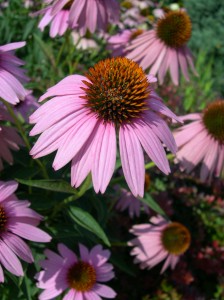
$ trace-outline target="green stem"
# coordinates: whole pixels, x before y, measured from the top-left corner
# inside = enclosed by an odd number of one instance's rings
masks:
[[[31,146],[24,130],[23,127],[15,113],[12,107],[9,103],[2,99],[2,101],[6,107],[11,117],[12,117],[15,124],[19,132],[22,137],[25,144],[29,152],[31,148]],[[36,162],[40,167],[42,171],[43,177],[46,179],[50,178],[49,177],[48,175],[45,167],[40,160],[36,159]]]
[[[90,188],[91,184],[91,177],[92,176],[88,175],[85,181],[82,185],[80,189],[73,195],[66,198],[61,202],[55,206],[52,213],[50,217],[50,219],[54,218],[63,208],[67,206],[73,202],[74,202],[84,195],[86,191]]]
[[[155,166],[156,164],[153,162],[151,162],[145,165],[145,169],[147,170]],[[172,160],[175,156],[173,154],[169,154],[167,156],[166,154],[166,158],[169,160]]]

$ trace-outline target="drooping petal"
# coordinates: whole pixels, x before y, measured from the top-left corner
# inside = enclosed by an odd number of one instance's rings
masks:
[[[134,196],[138,196],[143,197],[144,193],[144,185],[145,177],[144,179],[145,172],[143,152],[138,138],[137,137],[135,132],[132,127],[126,124],[127,125],[121,125],[119,132],[119,139],[120,153],[122,165],[123,172],[129,187],[132,192]]]

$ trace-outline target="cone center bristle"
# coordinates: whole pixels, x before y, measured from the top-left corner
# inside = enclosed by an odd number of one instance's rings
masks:
[[[167,46],[174,48],[178,48],[186,44],[190,38],[191,36],[192,27],[190,18],[185,12],[181,11],[172,11],[167,13],[164,17],[159,20],[157,24],[157,34],[158,38],[162,40]]]
[[[203,122],[208,131],[210,135],[222,145],[224,145],[224,100],[218,100],[208,105],[206,109],[204,111],[203,118]]]
[[[4,232],[6,228],[7,221],[7,217],[4,209],[0,204],[0,233]]]
[[[168,252],[169,253],[175,255],[179,255],[183,253],[189,248],[191,240],[191,238],[189,230],[183,225],[179,223],[175,222],[174,222],[170,224],[163,230],[161,238],[163,246]]]
[[[104,60],[97,63],[94,67],[90,68],[86,76],[90,80],[88,81],[83,80],[83,83],[88,87],[82,88],[85,92],[85,96],[81,97],[87,100],[86,106],[92,110],[92,112],[96,113],[97,117],[107,122],[121,123],[126,122],[130,122],[133,118],[137,118],[147,108],[146,101],[150,92],[149,83],[146,75],[138,64],[126,58],[119,57]]]
[[[90,264],[86,262],[81,261],[76,263],[69,269],[67,276],[67,280],[70,288],[72,288],[78,291],[83,292],[91,290],[94,285],[96,282],[96,272],[93,266]]]

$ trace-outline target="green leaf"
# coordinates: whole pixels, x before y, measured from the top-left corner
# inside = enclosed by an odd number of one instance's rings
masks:
[[[105,233],[99,224],[89,213],[85,211],[80,208],[74,206],[70,208],[69,213],[70,217],[79,225],[95,234],[96,235],[108,246],[110,246],[110,243]]]
[[[167,218],[166,214],[153,198],[147,193],[146,193],[144,198],[139,198],[139,200],[146,204],[148,206],[160,215],[165,216],[163,217]]]
[[[53,67],[56,68],[56,65],[54,57],[53,51],[49,44],[48,44],[44,42],[43,41],[38,35],[34,34],[33,35],[35,39],[39,45],[41,49],[45,55],[49,60]]]
[[[77,194],[77,190],[71,187],[71,185],[65,181],[61,180],[31,180],[15,179],[20,183],[29,186],[43,189],[51,191],[60,192],[64,193]]]

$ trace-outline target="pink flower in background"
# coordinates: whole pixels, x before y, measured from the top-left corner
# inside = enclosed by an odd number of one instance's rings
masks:
[[[120,211],[123,211],[127,209],[131,218],[136,217],[134,216],[139,217],[140,215],[141,207],[145,213],[149,213],[149,207],[145,204],[142,202],[129,191],[123,188],[121,190],[121,195],[118,200],[116,205],[116,209]]]
[[[138,62],[143,69],[146,70],[150,67],[149,73],[154,75],[158,74],[159,82],[160,80],[161,85],[167,72],[169,69],[172,80],[175,85],[179,85],[179,66],[186,80],[189,80],[188,69],[188,64],[196,75],[197,74],[194,68],[192,55],[186,44],[191,35],[191,20],[185,11],[171,11],[166,14],[160,19],[158,21],[155,29],[147,31],[132,41],[130,45],[125,48],[129,52],[126,56],[131,59]]]
[[[54,0],[50,1],[45,1],[46,4],[50,4],[49,6],[33,14],[33,16],[39,15],[43,15],[43,17],[40,22],[38,26],[38,29],[39,27],[42,32],[46,26],[50,24],[50,37],[54,38],[58,35],[61,36],[64,34],[69,27],[68,21],[69,13],[69,8],[63,6],[58,9],[55,12],[54,8],[53,3],[51,4]],[[61,1],[57,1],[55,2],[59,2]]]
[[[112,51],[112,55],[116,57],[117,56],[126,56],[126,55],[128,52],[127,47],[131,41],[143,33],[144,31],[140,29],[126,29],[117,34],[109,37],[108,42],[107,49]]]
[[[101,61],[89,70],[86,76],[72,75],[67,77],[51,88],[41,97],[40,101],[53,97],[52,99],[45,103],[31,115],[30,122],[36,124],[30,133],[32,136],[42,133],[30,153],[35,158],[44,156],[57,150],[53,165],[54,169],[58,170],[72,160],[71,179],[72,186],[79,187],[90,172],[92,173],[93,186],[96,192],[104,193],[109,183],[114,171],[116,159],[116,130],[118,130],[121,161],[124,175],[133,195],[143,197],[144,192],[145,172],[143,149],[165,175],[170,172],[169,164],[161,141],[175,154],[176,148],[175,141],[165,121],[161,118],[161,114],[173,119],[179,120],[164,104],[152,88],[152,83],[157,80],[151,75],[146,76],[138,64],[126,58],[113,58]]]
[[[40,105],[32,94],[32,91],[28,91],[27,89],[26,93],[27,92],[26,96],[24,100],[13,107],[16,113],[21,115],[25,121],[26,122],[28,123],[29,121],[29,115],[40,106]]]
[[[179,150],[177,154],[177,158],[185,170],[189,173],[200,163],[202,163],[200,173],[200,177],[202,181],[211,180],[213,173],[216,176],[220,176],[224,168],[224,100],[217,100],[207,106],[203,113],[196,113],[187,115],[181,118],[184,121],[192,121],[192,122],[179,128],[179,129],[175,131],[175,137]]]
[[[14,105],[25,98],[26,92],[22,84],[23,83],[28,81],[26,74],[25,76],[25,71],[19,67],[25,63],[14,55],[14,50],[25,46],[26,42],[15,42],[17,43],[12,43],[0,46],[0,98],[2,98],[6,101]]]
[[[149,214],[150,211],[148,206],[136,197],[129,191],[123,188],[120,188],[118,184],[113,188],[119,193],[120,191],[120,196],[115,207],[117,210],[122,211],[128,209],[129,215],[131,218],[140,216],[141,208],[145,213]],[[145,176],[145,181],[144,190],[146,193],[149,189],[150,185],[150,177],[148,173],[146,173]]]
[[[101,300],[101,297],[108,298],[115,298],[116,294],[113,289],[102,283],[106,282],[114,278],[113,265],[107,262],[110,256],[110,250],[103,250],[102,245],[97,245],[89,251],[86,247],[80,244],[79,246],[80,254],[80,259],[77,258],[76,254],[69,249],[63,244],[58,244],[59,255],[50,250],[45,250],[45,254],[48,258],[39,263],[44,270],[38,273],[35,277],[38,281],[37,286],[42,289],[46,289],[40,294],[39,299],[42,300],[55,299],[58,295],[62,294],[65,290],[69,289],[68,293],[63,298],[63,300],[94,300],[92,299]]]
[[[80,36],[76,31],[73,31],[71,34],[73,42],[77,50],[78,49],[85,50],[89,49],[91,50],[95,49],[98,50],[99,48],[99,46],[94,39],[91,38],[81,37]]]
[[[13,122],[11,118],[7,112],[3,107],[0,107],[0,171],[4,170],[3,169],[3,164],[2,160],[6,160],[9,164],[13,164],[13,157],[11,153],[11,150],[19,150],[19,145],[23,146],[23,142],[22,140],[18,134],[15,128],[7,126],[1,125],[8,121]]]
[[[85,35],[88,29],[92,33],[97,30],[101,30],[106,31],[108,24],[117,24],[119,20],[119,12],[120,8],[119,4],[117,0],[75,0],[71,1],[67,0],[61,0],[62,6],[66,1],[66,3],[71,2],[72,4],[70,9],[69,18],[69,23],[72,28],[78,29],[81,35]],[[55,8],[60,5],[59,0],[57,5],[55,2]]]
[[[4,277],[2,267],[3,266],[11,273],[17,276],[23,276],[23,272],[22,265],[16,256],[29,263],[33,263],[33,257],[30,249],[27,245],[21,238],[21,237],[31,241],[40,242],[48,242],[52,239],[48,234],[41,230],[36,228],[42,219],[42,217],[33,210],[29,208],[30,204],[27,200],[18,200],[14,193],[19,185],[14,181],[10,181],[6,182],[0,181],[0,282],[4,282]]]
[[[160,216],[156,217],[152,217],[149,221],[153,224],[144,224],[134,225],[130,231],[130,232],[136,236],[136,237],[127,244],[134,247],[131,252],[131,255],[135,256],[134,263],[140,263],[140,268],[145,269],[143,268],[151,269],[165,259],[165,262],[161,271],[162,274],[170,265],[173,270],[178,262],[180,256],[189,248],[191,240],[191,236],[189,230],[183,225],[179,223],[175,222],[169,222],[164,219]]]
[[[119,5],[117,0],[54,0],[46,1],[44,2],[49,5],[42,10],[33,15],[38,15],[40,14],[44,16],[39,24],[39,28],[42,30],[51,22],[50,36],[54,37],[57,35],[63,35],[68,28],[73,29],[77,29],[81,35],[85,35],[88,29],[92,33],[98,30],[106,30],[108,24],[116,24],[119,19]]]

